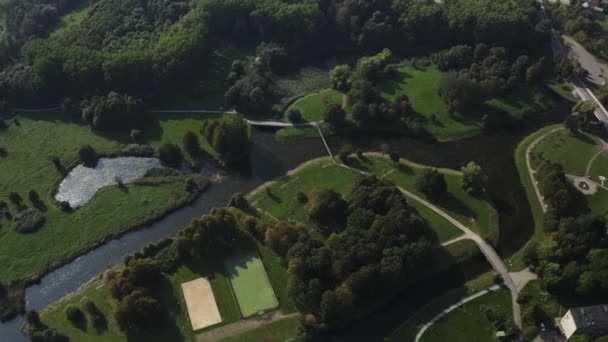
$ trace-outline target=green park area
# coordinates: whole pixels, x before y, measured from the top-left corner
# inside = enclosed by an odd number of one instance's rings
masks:
[[[460,342],[483,342],[499,340],[495,337],[498,331],[493,322],[488,319],[482,309],[489,309],[506,319],[511,319],[512,312],[511,301],[511,296],[507,290],[503,288],[495,292],[491,292],[463,305],[449,313],[434,324],[430,326],[426,332],[422,335],[421,341],[426,342],[445,341],[447,335],[451,341]]]
[[[170,328],[162,329],[161,333],[149,334],[135,338],[135,341],[193,341],[195,337],[189,318],[185,302],[183,298],[181,284],[202,277],[207,277],[210,281],[213,292],[222,320],[221,325],[233,323],[241,319],[238,306],[233,296],[229,281],[222,263],[208,260],[193,259],[185,262],[174,271],[169,273],[163,273],[161,285],[158,289],[160,301],[168,310],[175,323]],[[113,314],[113,308],[117,304],[111,295],[105,280],[94,280],[78,291],[62,300],[47,307],[41,314],[41,319],[43,323],[62,332],[75,341],[131,341],[134,337],[127,337],[121,329]],[[106,321],[105,328],[99,329],[94,326],[91,319],[86,320],[86,324],[77,326],[69,320],[66,314],[66,309],[72,305],[82,308],[86,299],[92,300],[102,313]],[[202,330],[207,330],[214,327],[210,327]]]
[[[285,113],[295,110],[300,112],[303,122],[307,122],[322,121],[325,112],[328,105],[331,103],[342,107],[344,95],[336,90],[331,89],[327,89],[320,92],[302,97],[289,106]]]
[[[580,176],[585,175],[586,170],[593,156],[600,151],[602,147],[597,138],[589,134],[583,133],[579,133],[575,135],[570,134],[567,130],[564,129],[549,133],[533,148],[530,155],[533,169],[537,169],[543,161],[547,160],[556,162],[562,165],[566,174]]]
[[[297,192],[304,192],[309,194],[313,191],[331,188],[344,195],[348,193],[351,185],[358,174],[352,170],[334,164],[326,157],[310,162],[275,182],[266,186],[269,190],[253,192],[249,197],[250,202],[268,218],[296,221],[311,224],[306,209],[296,198]],[[461,174],[455,170],[439,169],[445,178],[448,185],[448,192],[444,197],[431,201],[463,224],[475,230],[485,237],[491,239],[496,239],[498,235],[498,225],[496,211],[483,197],[477,198],[466,193],[461,186]],[[406,161],[400,161],[397,165],[386,157],[375,154],[370,154],[361,158],[351,156],[349,164],[395,183],[397,185],[426,199],[426,196],[418,191],[415,186],[416,179],[426,167]],[[449,222],[418,202],[413,200],[407,202],[416,209],[421,217],[427,221],[428,225],[434,232],[438,241],[446,241],[458,236],[462,233]]]
[[[489,99],[478,108],[470,109],[463,113],[449,114],[447,105],[439,94],[439,88],[442,72],[435,66],[416,68],[412,66],[403,66],[398,69],[398,77],[385,80],[378,85],[383,97],[389,101],[398,95],[408,95],[414,111],[424,116],[426,129],[440,140],[447,140],[479,134],[481,127],[481,118],[484,114],[501,113],[506,114],[513,119],[520,119],[526,115],[549,108],[555,104],[549,96],[527,89],[523,89],[498,97]]]
[[[224,260],[227,273],[243,317],[247,317],[276,308],[278,304],[277,300],[261,260],[255,253],[247,253],[238,255]]]
[[[400,341],[413,341],[423,325],[429,321],[441,311],[459,301],[460,299],[465,298],[489,287],[494,285],[493,278],[495,272],[487,272],[465,282],[462,286],[444,293],[433,299],[426,304],[410,317],[390,335],[391,340]]]

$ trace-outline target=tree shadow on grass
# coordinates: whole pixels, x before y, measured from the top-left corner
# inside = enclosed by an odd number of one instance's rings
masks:
[[[573,136],[577,139],[585,143],[592,145],[596,145],[596,141],[594,140],[586,134],[577,131]]]
[[[458,198],[451,193],[448,192],[441,197],[433,200],[436,203],[442,207],[455,213],[463,216],[470,217],[477,219],[478,215],[468,207],[468,205]]]

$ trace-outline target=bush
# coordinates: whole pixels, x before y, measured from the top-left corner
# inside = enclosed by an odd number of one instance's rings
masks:
[[[398,153],[396,152],[391,152],[390,151],[389,156],[391,160],[392,161],[397,164],[398,162],[399,164],[400,157]]]
[[[22,212],[15,217],[15,228],[17,232],[22,233],[32,233],[34,232],[44,225],[46,219],[44,214],[39,210],[34,208],[30,208]]]
[[[294,123],[298,123],[302,121],[302,117],[301,112],[297,109],[290,109],[287,114],[287,118],[290,122]]]
[[[538,330],[536,326],[528,326],[523,329],[523,337],[524,341],[532,341],[535,339],[538,334]]]
[[[6,148],[5,148],[1,146],[0,147],[0,157],[4,157],[8,154]]]
[[[153,147],[145,145],[134,144],[130,144],[124,148],[120,151],[120,154],[125,156],[148,157],[153,157],[155,154],[155,150]]]
[[[15,192],[11,192],[9,195],[9,199],[12,203],[16,205],[20,204],[22,200],[19,194]]]
[[[447,192],[447,184],[445,180],[444,176],[435,169],[425,169],[421,174],[416,180],[416,188],[431,198],[437,198],[443,195]]]
[[[183,159],[183,155],[181,149],[177,145],[170,143],[164,143],[159,149],[159,158],[162,164],[170,167],[179,168]]]
[[[296,199],[299,203],[304,204],[306,204],[308,201],[308,197],[305,193],[300,191],[296,195]]]
[[[354,149],[352,146],[347,144],[348,145],[344,145],[340,150],[338,156],[341,161],[345,164],[348,164],[350,155],[353,153]]]
[[[28,197],[30,201],[34,204],[40,203],[40,199],[39,196],[35,190],[30,190],[28,194]]]
[[[185,151],[189,153],[192,156],[196,156],[200,154],[201,150],[199,140],[197,135],[191,131],[188,131],[184,134],[183,139],[183,144]]]
[[[70,203],[66,201],[62,201],[60,202],[59,203],[59,207],[61,211],[66,212],[70,212],[72,209]]]
[[[6,122],[3,118],[0,118],[0,131],[2,130],[6,130],[8,128],[8,124]]]
[[[74,324],[82,324],[85,320],[85,316],[82,310],[76,306],[74,305],[68,305],[65,310],[66,317]]]
[[[93,326],[98,332],[103,331],[107,329],[107,321],[102,311],[98,309],[95,303],[90,299],[85,297],[83,300],[83,305],[85,309],[91,318],[91,322]]]
[[[99,156],[95,150],[89,145],[85,145],[80,148],[79,152],[79,156],[85,167],[93,168],[96,167],[99,157]]]
[[[249,203],[245,196],[241,193],[237,193],[233,195],[228,204],[229,207],[232,207],[237,208],[243,210],[248,210],[250,207]]]

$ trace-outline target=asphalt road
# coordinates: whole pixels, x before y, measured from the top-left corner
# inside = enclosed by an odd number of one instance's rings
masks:
[[[606,82],[603,76],[604,72],[604,68],[597,62],[594,56],[590,53],[581,45],[572,38],[568,36],[562,36],[566,44],[565,49],[569,56],[573,57],[579,60],[581,66],[589,72],[589,74],[585,81],[593,83],[599,86],[602,86],[606,84]]]

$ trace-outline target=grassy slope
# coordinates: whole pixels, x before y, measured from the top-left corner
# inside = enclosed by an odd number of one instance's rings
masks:
[[[342,107],[343,98],[344,94],[332,89],[327,89],[320,92],[303,97],[292,104],[286,111],[287,114],[291,110],[296,109],[301,112],[303,121],[318,121],[323,120],[323,117],[328,104],[336,104]]]
[[[390,335],[391,340],[398,341],[412,341],[420,329],[422,325],[434,317],[437,313],[461,299],[493,285],[493,280],[494,272],[487,272],[467,282],[461,287],[442,294],[425,305],[412,316]]]
[[[185,132],[190,131],[196,134],[199,140],[200,145],[203,150],[214,157],[218,156],[217,152],[213,149],[207,140],[200,132],[203,120],[221,117],[214,114],[190,113],[182,113],[164,114],[165,113],[155,116],[159,122],[145,131],[145,141],[149,144],[156,147],[168,142],[175,144],[183,148],[183,137]]]
[[[299,318],[295,317],[280,320],[266,325],[262,327],[220,340],[220,342],[249,342],[272,341],[289,341],[293,339],[297,336],[299,323]]]
[[[501,289],[499,291],[487,294],[453,311],[429,328],[422,337],[421,341],[427,342],[436,341],[445,341],[446,336],[450,336],[450,341],[459,342],[478,342],[494,341],[496,330],[490,321],[486,318],[479,308],[483,305],[489,306],[502,313],[507,317],[511,317],[511,297],[507,290]]]
[[[13,191],[19,193],[28,207],[27,193],[34,189],[39,195],[46,211],[47,223],[39,232],[28,235],[18,235],[12,228],[12,223],[0,218],[0,261],[7,266],[0,269],[0,280],[8,281],[41,272],[53,262],[89,245],[108,234],[117,232],[126,226],[159,213],[159,209],[166,207],[185,195],[182,186],[168,185],[154,187],[130,185],[129,192],[125,193],[111,187],[102,192],[87,205],[71,214],[62,213],[51,200],[53,185],[62,178],[51,162],[51,157],[58,156],[65,167],[73,163],[78,159],[78,148],[88,143],[101,153],[109,153],[119,150],[128,140],[122,136],[106,137],[92,133],[88,127],[63,121],[60,113],[37,113],[18,117],[19,125],[12,122],[7,130],[0,132],[0,145],[7,149],[8,155],[0,160],[0,200],[8,201],[8,194]],[[162,120],[150,136],[151,144],[156,145],[168,141],[180,143],[183,130],[199,118],[169,116]],[[11,214],[16,215],[17,209],[9,203]],[[144,198],[148,199],[148,204],[141,203]]]
[[[280,220],[294,219],[311,225],[305,207],[296,200],[296,193],[302,191],[308,194],[312,191],[331,187],[343,194],[347,194],[353,181],[357,174],[349,170],[331,164],[328,159],[324,158],[312,162],[306,166],[270,185],[273,196],[267,195],[265,191],[259,191],[250,195],[250,202],[267,214],[267,218],[274,217]],[[445,174],[450,193],[445,200],[440,200],[437,204],[462,223],[476,229],[484,236],[491,236],[498,233],[497,220],[495,211],[486,201],[469,196],[460,187],[460,174],[452,170],[440,170]],[[401,167],[395,168],[394,164],[384,157],[371,156],[361,161],[356,158],[351,158],[353,166],[358,167],[394,182],[408,190],[423,196],[415,188],[415,177],[423,170],[422,166],[404,161],[400,163]],[[460,231],[416,201],[410,200],[409,202],[429,224],[435,232],[439,241],[444,241],[460,235]]]
[[[570,135],[565,129],[546,136],[533,150],[531,154],[532,168],[537,169],[544,159],[559,163],[564,167],[564,171],[568,174],[581,176],[585,174],[586,168],[590,159],[602,148],[594,137],[584,134],[575,137]]]
[[[362,161],[358,166],[363,169],[369,169],[374,173],[382,176],[400,186],[436,204],[453,217],[460,222],[478,232],[484,237],[498,237],[498,227],[497,214],[494,208],[486,201],[482,198],[477,198],[469,195],[461,188],[461,176],[460,172],[447,169],[438,169],[444,176],[448,185],[448,193],[443,199],[435,200],[431,200],[417,190],[415,186],[416,178],[427,167],[406,161],[400,161],[399,167],[395,167],[395,164],[384,157],[374,156]],[[408,201],[411,203],[415,201]]]
[[[91,8],[88,1],[81,1],[82,3],[73,10],[66,14],[61,17],[59,25],[50,33],[50,38],[55,38],[59,37],[69,31],[80,25],[82,21],[87,15]]]
[[[482,107],[470,113],[457,113],[452,116],[448,115],[447,106],[438,93],[438,88],[442,73],[434,66],[418,69],[408,66],[404,66],[399,69],[399,74],[397,78],[383,81],[379,86],[383,97],[390,101],[397,95],[404,94],[408,96],[415,111],[429,119],[433,113],[436,117],[436,122],[427,121],[426,128],[434,135],[441,140],[464,137],[478,134],[480,130],[480,119],[483,114],[489,111],[503,111],[515,118],[520,118],[529,113],[548,108],[554,102],[549,98],[524,89],[496,98],[489,99]]]

